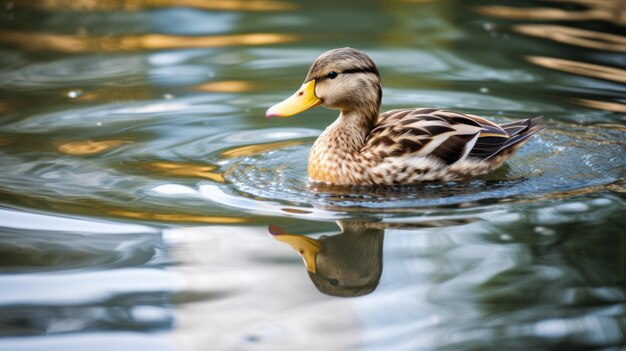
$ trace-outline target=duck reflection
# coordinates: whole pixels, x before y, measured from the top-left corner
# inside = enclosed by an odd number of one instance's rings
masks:
[[[382,272],[383,263],[382,262],[384,229],[375,223],[355,220],[337,221],[341,231],[339,235],[323,236],[318,239],[314,239],[303,235],[289,234],[279,227],[270,224],[268,229],[273,238],[284,243],[288,244],[302,256],[310,279],[319,291],[327,295],[345,297],[354,297],[368,294],[375,290],[378,285]]]

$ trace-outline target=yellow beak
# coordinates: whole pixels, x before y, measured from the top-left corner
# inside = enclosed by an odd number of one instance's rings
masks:
[[[266,118],[277,117],[288,117],[320,105],[322,101],[315,96],[315,80],[312,80],[303,84],[297,92],[285,100],[269,108],[266,113]]]
[[[289,244],[296,251],[300,254],[304,261],[307,270],[312,273],[316,273],[316,257],[319,252],[323,250],[323,245],[320,241],[301,235],[294,235],[285,233],[281,228],[270,224],[269,231],[273,238],[279,241]]]

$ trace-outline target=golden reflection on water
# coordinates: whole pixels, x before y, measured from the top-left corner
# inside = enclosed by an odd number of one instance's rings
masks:
[[[232,224],[245,223],[249,221],[247,218],[239,217],[206,216],[182,214],[156,213],[148,212],[143,212],[118,209],[120,210],[111,210],[107,212],[110,215],[128,218],[150,220],[172,222],[199,223],[226,224]]]
[[[206,165],[190,163],[164,162],[151,162],[140,165],[140,167],[147,170],[161,173],[164,175],[170,176],[193,177],[209,179],[217,182],[224,183],[224,178],[220,173],[211,172],[218,167],[211,165]]]
[[[625,192],[626,194],[626,181],[622,181],[611,184],[609,184],[606,188],[611,191],[624,194]]]
[[[0,138],[0,147],[7,146],[13,144],[15,138],[11,137],[2,137],[4,138]]]
[[[602,101],[586,99],[573,98],[572,101],[583,106],[589,107],[597,109],[611,111],[615,112],[626,113],[626,105],[624,104],[614,102]]]
[[[45,10],[82,11],[135,11],[148,8],[183,7],[211,10],[242,11],[269,11],[292,10],[297,8],[297,5],[286,1],[266,0],[21,0],[15,2],[15,7],[19,9],[21,7]]]
[[[264,144],[252,145],[234,148],[223,152],[221,156],[228,158],[241,157],[246,156],[250,156],[258,154],[276,149],[299,145],[303,144],[303,141],[279,141],[281,142],[268,143]]]
[[[248,92],[254,90],[255,86],[254,82],[246,81],[217,81],[215,82],[210,82],[200,85],[196,86],[197,90],[208,92],[218,92],[231,93]]]
[[[93,37],[78,35],[68,35],[33,32],[9,31],[0,31],[0,43],[17,47],[21,49],[35,51],[42,50],[77,53],[84,52],[109,52],[193,48],[266,45],[294,42],[298,40],[298,36],[286,34],[264,33],[239,34],[208,36],[184,36],[156,34]]]
[[[139,209],[137,201],[131,200],[118,204],[114,204],[87,197],[79,199],[63,198],[60,201],[35,192],[28,193],[24,193],[17,195],[0,189],[0,198],[5,199],[11,199],[12,204],[25,207],[41,209],[47,211],[57,211],[60,213],[100,217],[102,216],[106,217],[110,216],[122,218],[174,223],[186,223],[231,224],[250,223],[256,220],[255,218],[243,215],[235,217],[205,215],[193,213],[154,212],[144,209]],[[125,193],[117,193],[118,197],[123,198]]]
[[[523,7],[493,6],[480,6],[474,7],[474,10],[484,15],[508,19],[548,20],[576,21],[587,20],[603,20],[621,24],[626,24],[626,1],[622,0],[551,0],[555,2],[574,4],[585,6],[585,10],[571,11],[563,9],[544,7],[531,7],[527,8]]]
[[[524,24],[512,27],[517,32],[528,35],[538,37],[549,39],[554,41],[588,48],[620,52],[626,52],[626,37],[618,35],[557,25]]]
[[[92,155],[98,154],[109,150],[123,144],[130,144],[133,142],[120,140],[101,141],[97,141],[87,140],[85,141],[81,141],[67,142],[57,145],[57,150],[62,153],[69,155],[75,155],[79,156]]]
[[[622,83],[626,83],[626,70],[586,63],[550,57],[534,56],[528,56],[527,58],[530,62],[540,66],[575,74],[608,80],[614,81]]]

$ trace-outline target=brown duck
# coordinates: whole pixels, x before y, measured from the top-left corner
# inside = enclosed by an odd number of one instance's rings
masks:
[[[382,92],[380,75],[373,61],[363,52],[350,48],[340,48],[324,52],[313,64],[301,88],[293,96],[267,109],[266,117],[288,117],[320,105],[341,111],[339,117],[318,138],[311,149],[308,160],[308,174],[311,181],[339,185],[381,185],[410,184],[425,181],[443,181],[458,180],[484,174],[499,167],[533,135],[545,128],[541,116],[499,125],[477,116],[436,108],[414,108],[393,110],[379,114]]]

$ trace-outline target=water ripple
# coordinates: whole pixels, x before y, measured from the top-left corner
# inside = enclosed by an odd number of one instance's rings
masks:
[[[123,124],[134,123],[141,120],[151,120],[180,114],[184,112],[188,118],[194,115],[215,115],[223,118],[233,113],[235,109],[219,102],[225,98],[219,95],[210,96],[201,96],[172,100],[158,100],[135,102],[105,104],[92,107],[87,107],[64,111],[31,116],[15,123],[2,126],[2,130],[17,132],[28,131],[32,133],[41,133],[70,128],[82,128],[87,129],[96,127],[109,126],[115,123]]]
[[[233,189],[245,196],[275,201],[280,200],[295,205],[303,206],[348,208],[352,207],[386,209],[458,205],[466,203],[492,202],[507,199],[531,199],[536,197],[555,196],[562,192],[582,191],[586,188],[608,185],[621,179],[624,171],[623,131],[603,128],[580,128],[572,126],[561,125],[545,132],[533,140],[508,162],[507,166],[492,174],[471,181],[378,189],[340,188],[310,186],[306,177],[306,164],[308,145],[287,145],[260,153],[242,154],[237,158],[229,160],[226,167],[225,177]],[[566,169],[561,168],[565,164],[570,166]]]
[[[142,56],[119,56],[94,59],[93,55],[82,57],[67,58],[43,63],[32,63],[18,69],[11,68],[0,73],[0,87],[13,90],[29,90],[35,88],[66,88],[73,85],[96,84],[107,86],[124,86],[137,82],[140,78],[139,72],[143,71],[146,65],[145,60]]]

